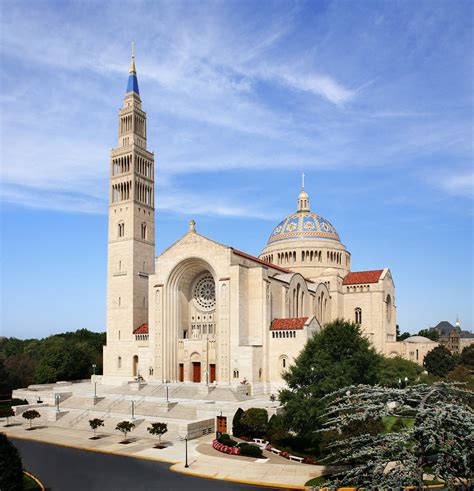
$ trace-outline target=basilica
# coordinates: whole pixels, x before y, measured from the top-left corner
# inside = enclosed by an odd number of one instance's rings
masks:
[[[133,56],[123,107],[119,111],[118,144],[110,155],[110,189],[107,290],[107,343],[104,349],[104,383],[126,383],[132,380],[142,380],[152,383],[185,383],[227,387],[254,395],[272,392],[283,384],[282,375],[302,349],[309,338],[334,319],[343,318],[357,323],[378,352],[391,356],[400,355],[418,360],[418,354],[396,342],[396,311],[394,282],[389,268],[351,272],[351,255],[331,222],[311,210],[310,199],[303,182],[296,203],[296,210],[278,224],[269,235],[268,241],[258,257],[249,254],[201,235],[192,219],[185,234],[159,256],[155,258],[154,201],[154,154],[147,149],[147,116],[142,107],[135,64]]]

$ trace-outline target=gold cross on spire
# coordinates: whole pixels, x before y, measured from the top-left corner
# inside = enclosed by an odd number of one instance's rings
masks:
[[[131,43],[132,47],[132,56],[130,68],[130,73],[136,73],[135,63],[134,58],[134,54],[135,42],[133,42]]]
[[[304,181],[305,175],[306,174],[302,173],[302,190],[304,190]]]

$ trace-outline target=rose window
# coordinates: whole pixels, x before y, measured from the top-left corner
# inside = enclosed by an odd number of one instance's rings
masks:
[[[200,278],[195,284],[193,293],[194,299],[197,305],[200,309],[208,311],[214,309],[216,304],[215,287],[214,279],[211,275],[207,275]]]

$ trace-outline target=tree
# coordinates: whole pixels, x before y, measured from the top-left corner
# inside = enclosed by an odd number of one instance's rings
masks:
[[[440,335],[439,331],[435,329],[423,329],[418,332],[418,336],[422,336],[432,340],[436,342],[439,341]]]
[[[241,423],[244,429],[246,435],[252,437],[259,437],[265,434],[267,429],[268,421],[268,414],[265,408],[251,408],[246,410],[242,416]]]
[[[443,346],[438,346],[426,354],[423,364],[429,374],[441,377],[445,377],[452,370],[453,370],[456,364],[452,353]]]
[[[288,437],[288,431],[286,427],[285,421],[283,416],[276,414],[271,416],[268,422],[266,433],[268,440],[273,443],[276,443],[285,439]]]
[[[238,437],[240,437],[243,433],[243,428],[241,423],[241,419],[244,413],[243,409],[239,408],[238,409],[233,417],[232,432],[233,436]]]
[[[461,355],[461,363],[471,370],[474,369],[474,344],[470,344],[472,345],[467,346],[462,350]]]
[[[29,410],[27,410],[22,413],[22,417],[29,421],[30,423],[30,431],[32,428],[32,422],[33,420],[41,417],[40,413],[37,411],[33,409]]]
[[[404,380],[406,376],[410,383],[416,381],[423,372],[423,368],[416,363],[397,356],[394,358],[381,357],[377,375],[377,383],[384,386],[391,386],[393,387],[398,386],[398,379]]]
[[[104,425],[104,421],[103,419],[95,418],[96,419],[89,420],[89,423],[94,435],[93,438],[96,439],[96,432],[97,428],[105,426]]]
[[[155,435],[158,436],[159,442],[160,445],[161,443],[161,436],[165,434],[168,430],[167,429],[167,425],[166,423],[156,422],[157,423],[152,423],[150,427],[148,427],[148,431],[151,435]]]
[[[380,362],[380,357],[371,346],[369,341],[361,334],[360,327],[353,323],[339,319],[328,324],[318,333],[309,340],[295,362],[283,376],[288,385],[288,389],[281,390],[279,398],[284,408],[286,420],[290,429],[309,438],[319,439],[316,422],[322,411],[323,406],[320,401],[323,396],[348,385],[361,383],[370,384],[376,383],[378,377],[377,372]]]
[[[119,422],[116,426],[116,429],[124,434],[124,439],[122,443],[126,443],[127,442],[126,438],[128,432],[132,431],[135,426],[135,424],[128,421],[121,421],[123,422]]]
[[[7,419],[7,423],[6,426],[9,426],[9,418],[14,416],[15,414],[14,410],[10,407],[9,406],[7,407],[0,407],[0,416],[1,418],[5,418]]]
[[[4,433],[0,433],[0,489],[3,491],[23,491],[23,468],[20,455],[17,449],[8,439]]]
[[[400,334],[400,331],[398,323],[396,326],[396,341],[402,341],[407,338],[411,336],[412,335],[408,332],[404,332],[403,334]]]
[[[323,431],[343,431],[349,425],[360,424],[369,419],[379,420],[387,416],[401,418],[410,417],[415,419],[414,427],[388,433],[360,434],[328,444],[331,453],[323,460],[339,467],[340,471],[334,475],[340,485],[349,485],[359,487],[382,487],[419,486],[423,484],[423,476],[428,466],[435,479],[444,481],[450,488],[467,482],[474,473],[474,456],[471,450],[474,445],[474,413],[471,406],[474,401],[474,393],[456,384],[439,382],[431,386],[422,384],[400,389],[363,385],[347,387],[326,396],[327,406]]]

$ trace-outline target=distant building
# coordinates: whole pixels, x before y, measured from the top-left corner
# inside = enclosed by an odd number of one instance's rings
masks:
[[[464,348],[474,343],[474,333],[461,329],[460,321],[457,318],[455,326],[447,321],[441,321],[435,326],[430,328],[431,331],[437,331],[440,335],[439,343],[453,353],[460,354]]]

